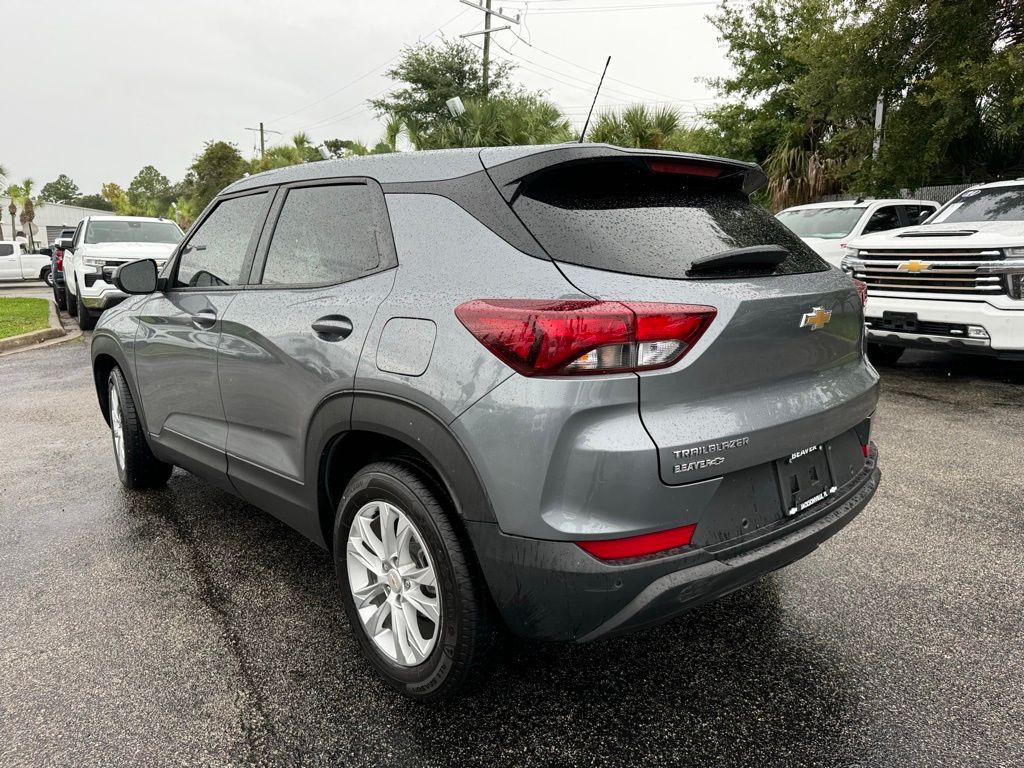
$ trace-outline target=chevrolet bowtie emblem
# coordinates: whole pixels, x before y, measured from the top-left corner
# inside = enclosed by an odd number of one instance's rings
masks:
[[[814,307],[812,311],[803,315],[799,327],[809,327],[813,330],[819,330],[825,326],[831,319],[832,312],[820,307]]]
[[[930,270],[930,263],[924,262],[917,260],[899,263],[896,270],[900,271],[914,273]]]

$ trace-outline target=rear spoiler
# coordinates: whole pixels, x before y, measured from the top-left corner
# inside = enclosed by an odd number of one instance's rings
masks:
[[[748,196],[767,185],[767,177],[759,165],[724,158],[685,153],[638,149],[627,149],[604,144],[574,144],[530,147],[486,148],[480,151],[480,159],[498,190],[508,202],[512,202],[523,182],[538,173],[563,164],[598,161],[604,159],[634,158],[647,161],[649,165],[670,165],[674,163],[700,168],[717,169],[716,181],[732,180]],[[707,177],[712,174],[695,174]]]

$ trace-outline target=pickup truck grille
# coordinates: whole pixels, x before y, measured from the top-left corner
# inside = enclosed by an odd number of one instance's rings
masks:
[[[1006,261],[1002,251],[993,249],[946,249],[926,250],[896,249],[874,250],[864,249],[859,252],[858,257],[847,259],[848,272],[867,285],[869,294],[884,292],[901,292],[935,296],[954,294],[1006,295],[1010,286],[1008,274],[1024,271],[1024,264]]]

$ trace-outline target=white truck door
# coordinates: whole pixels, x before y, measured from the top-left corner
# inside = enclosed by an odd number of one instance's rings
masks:
[[[4,242],[0,242],[0,280],[17,279],[21,278],[19,253],[20,249],[15,243]]]

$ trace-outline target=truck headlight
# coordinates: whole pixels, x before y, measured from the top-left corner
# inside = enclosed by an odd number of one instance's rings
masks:
[[[87,266],[96,267],[103,267],[105,262],[103,258],[85,256],[83,259],[83,265]]]

